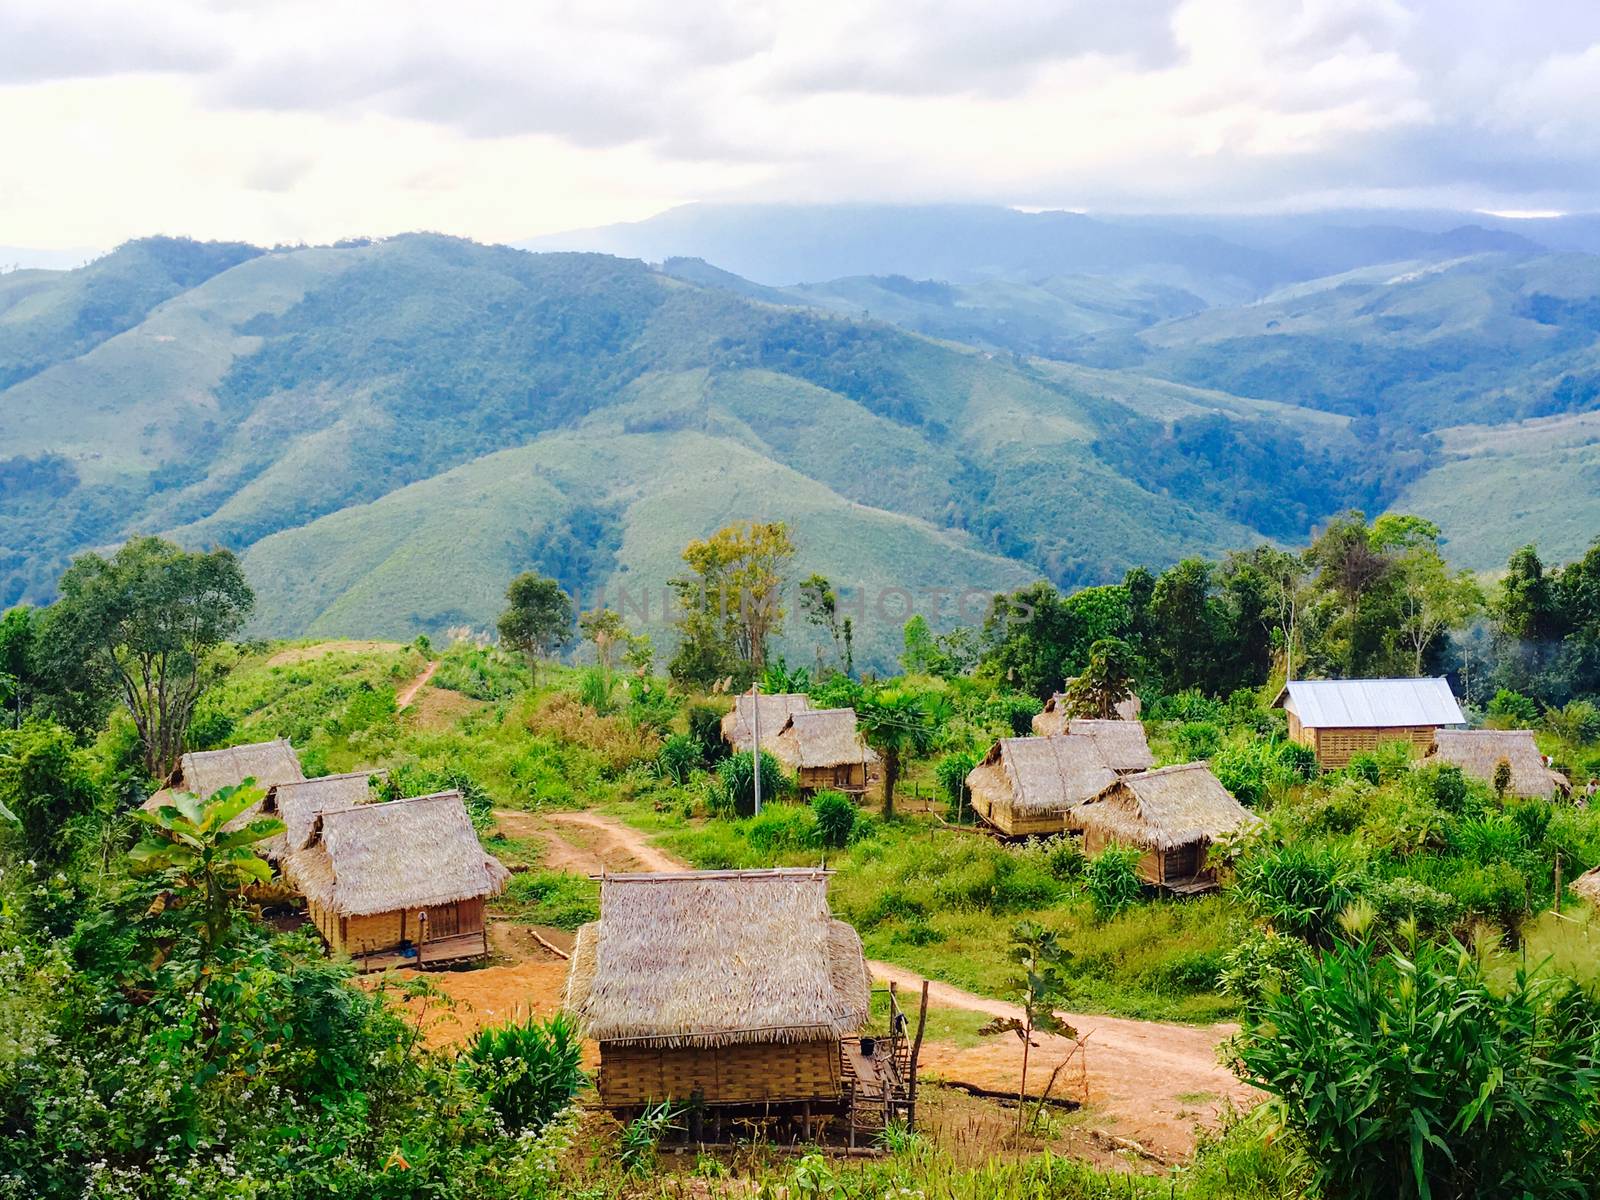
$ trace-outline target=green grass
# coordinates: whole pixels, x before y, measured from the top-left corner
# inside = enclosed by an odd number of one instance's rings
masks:
[[[559,872],[530,871],[513,874],[504,893],[491,902],[495,910],[525,923],[551,926],[570,931],[597,919],[599,914],[599,884],[590,878]]]

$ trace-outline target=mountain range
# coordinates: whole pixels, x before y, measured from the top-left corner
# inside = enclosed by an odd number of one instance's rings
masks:
[[[647,222],[541,240],[532,252],[429,234],[280,249],[158,238],[131,242],[75,271],[18,270],[0,276],[0,604],[45,600],[70,555],[145,531],[239,550],[258,593],[257,633],[403,635],[492,622],[508,577],[526,568],[550,572],[586,600],[627,591],[655,625],[683,544],[735,519],[786,519],[799,542],[796,574],[819,572],[870,597],[861,653],[868,664],[892,659],[903,614],[898,592],[1005,588],[1042,576],[1069,586],[1268,539],[1292,543],[1345,507],[1410,509],[1441,523],[1453,559],[1486,570],[1532,539],[1554,559],[1576,554],[1600,528],[1600,268],[1593,221],[1511,222],[1458,214],[1261,218],[1097,218],[994,208],[690,207]]]

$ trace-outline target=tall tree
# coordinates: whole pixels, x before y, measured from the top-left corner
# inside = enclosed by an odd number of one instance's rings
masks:
[[[825,576],[814,573],[801,583],[799,604],[802,613],[808,623],[828,634],[832,644],[834,661],[846,675],[853,674],[853,622],[849,616],[840,616],[837,592]],[[816,653],[817,673],[821,677],[825,663],[823,647],[819,646]]]
[[[1483,607],[1483,594],[1471,573],[1465,570],[1451,571],[1433,544],[1411,546],[1397,561],[1396,574],[1400,597],[1400,622],[1395,631],[1397,639],[1409,655],[1412,675],[1421,676],[1429,653],[1446,633],[1466,625]]]
[[[535,674],[539,662],[555,653],[570,640],[573,626],[573,604],[571,598],[554,579],[528,572],[515,577],[508,586],[506,594],[508,606],[499,619],[498,629],[502,642],[523,655]]]
[[[90,552],[75,560],[61,579],[59,601],[48,610],[44,640],[68,673],[81,676],[89,689],[104,689],[117,696],[132,716],[142,742],[145,768],[154,779],[169,775],[181,754],[194,706],[204,688],[221,673],[214,651],[241,630],[254,605],[254,596],[233,554],[222,548],[207,553],[189,552],[156,537],[128,541],[110,560]]]
[[[603,671],[610,672],[614,658],[618,652],[626,650],[629,634],[621,616],[614,610],[601,608],[580,614],[578,624],[583,637],[595,646],[597,659]]]
[[[28,606],[17,606],[0,615],[0,709],[9,714],[9,723],[13,728],[20,727],[25,712],[37,687],[37,655],[40,618],[36,610]]]
[[[678,599],[680,647],[673,669],[675,676],[700,681],[709,668],[713,679],[721,666],[733,664],[742,680],[760,675],[764,668],[769,640],[781,632],[785,615],[781,593],[795,548],[784,524],[740,522],[725,527],[708,538],[691,542],[682,553],[691,574],[670,581]]]
[[[932,747],[937,731],[937,715],[925,697],[904,689],[884,689],[860,703],[857,710],[859,728],[867,743],[882,756],[884,773],[883,813],[886,820],[894,817],[894,792],[906,758],[927,753]]]

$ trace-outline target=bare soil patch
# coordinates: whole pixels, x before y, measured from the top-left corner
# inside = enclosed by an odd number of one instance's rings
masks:
[[[434,731],[450,729],[471,713],[488,706],[487,702],[478,700],[453,691],[427,686],[413,696],[404,711],[404,720],[409,728],[420,731]]]
[[[439,666],[439,661],[430,661],[422,672],[399,692],[396,698],[396,706],[398,711],[403,711],[409,707],[421,689],[427,685]]]
[[[278,652],[266,660],[266,666],[285,666],[313,660],[330,654],[347,653],[368,653],[382,651],[396,651],[404,648],[405,643],[377,640],[335,640],[302,647],[292,647]]]

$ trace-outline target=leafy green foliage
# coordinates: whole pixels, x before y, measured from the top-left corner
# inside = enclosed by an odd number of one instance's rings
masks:
[[[1138,900],[1144,887],[1135,870],[1143,852],[1136,848],[1111,846],[1088,859],[1084,872],[1085,887],[1098,917],[1103,919],[1115,915]]]
[[[1249,1021],[1234,1050],[1245,1077],[1279,1098],[1286,1122],[1305,1142],[1319,1187],[1332,1198],[1424,1197],[1464,1200],[1472,1196],[1582,1196],[1577,1159],[1593,1148],[1586,1130],[1596,1118],[1600,1059],[1600,1014],[1593,999],[1563,981],[1518,970],[1504,990],[1491,987],[1476,959],[1458,946],[1412,945],[1405,953],[1379,954],[1369,944],[1341,942],[1320,958],[1304,960],[1287,987],[1267,990],[1249,1009]]]
[[[76,823],[95,808],[100,796],[90,763],[66,730],[47,723],[31,722],[14,731],[0,731],[0,801],[18,828],[23,855],[49,865],[60,861],[71,852]]]
[[[594,880],[561,872],[545,871],[526,871],[513,874],[504,893],[496,902],[497,906],[532,924],[546,925],[571,931],[599,918],[598,887]]]
[[[657,755],[656,766],[662,777],[680,785],[687,783],[691,774],[702,762],[701,747],[694,738],[687,734],[673,734],[664,739]]]
[[[541,1129],[569,1104],[586,1079],[581,1067],[582,1042],[574,1026],[563,1013],[542,1022],[531,1018],[481,1030],[458,1059],[471,1086],[482,1095],[512,1133]]]
[[[716,782],[711,799],[712,806],[719,815],[749,816],[754,812],[755,794],[755,770],[752,752],[747,751],[734,754],[723,760],[717,769]],[[761,789],[763,804],[781,801],[793,790],[793,781],[780,762],[767,751],[761,750]]]
[[[848,845],[856,823],[858,813],[856,806],[850,798],[836,791],[824,790],[816,794],[811,803],[818,836],[824,846],[838,850]]]
[[[1339,917],[1357,897],[1361,882],[1361,866],[1346,853],[1329,846],[1293,843],[1279,846],[1258,845],[1241,857],[1235,867],[1234,895],[1274,928],[1303,938],[1315,944],[1328,944],[1335,934]]]

